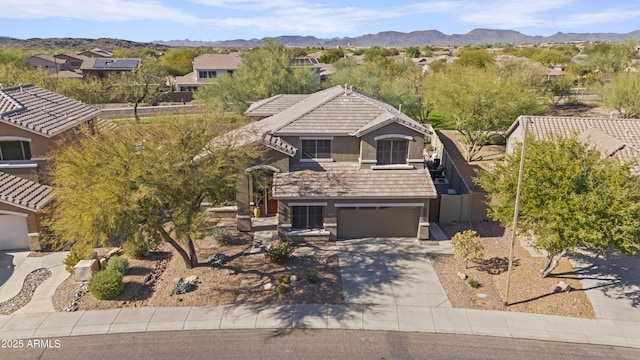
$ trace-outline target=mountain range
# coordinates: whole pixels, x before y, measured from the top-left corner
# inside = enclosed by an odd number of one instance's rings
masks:
[[[348,37],[327,39],[317,38],[313,36],[281,36],[272,38],[283,42],[286,46],[295,47],[332,47],[352,45],[358,47],[378,46],[383,47],[398,47],[436,45],[495,44],[527,44],[544,43],[593,42],[617,42],[640,39],[640,30],[624,34],[610,33],[565,33],[559,32],[550,36],[529,36],[513,30],[475,29],[465,34],[456,34],[448,35],[436,30],[417,31],[408,33],[389,31],[355,37]],[[97,47],[107,50],[112,50],[118,48],[136,48],[147,47],[151,48],[170,47],[254,47],[262,44],[262,39],[242,39],[219,41],[172,40],[168,41],[159,40],[151,42],[138,42],[126,40],[107,38],[92,39],[82,38],[33,38],[25,40],[0,36],[0,48],[19,47],[29,49],[71,49],[84,48],[88,49]]]
[[[296,47],[330,47],[352,45],[358,47],[380,46],[385,47],[399,47],[433,45],[456,45],[475,44],[560,43],[590,41],[595,42],[618,42],[636,39],[640,39],[640,30],[624,34],[610,33],[567,33],[559,32],[550,36],[529,36],[513,30],[475,29],[466,34],[456,34],[448,35],[436,30],[415,31],[407,33],[391,31],[382,32],[355,37],[349,37],[326,39],[318,38],[311,36],[281,36],[272,38],[281,41],[287,46]],[[211,42],[203,41],[194,41],[188,40],[154,41],[154,43],[170,46],[244,47],[251,47],[258,46],[262,43],[262,39],[253,39],[247,40],[241,39]]]

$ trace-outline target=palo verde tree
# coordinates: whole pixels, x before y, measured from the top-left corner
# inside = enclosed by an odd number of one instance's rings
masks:
[[[609,84],[600,88],[598,92],[604,105],[610,108],[616,109],[622,118],[634,118],[640,116],[640,74],[632,72],[619,73]]]
[[[140,103],[158,104],[169,90],[166,81],[167,70],[153,57],[148,56],[143,59],[141,64],[136,70],[132,71],[123,72],[109,79],[111,83],[113,97],[117,100],[130,102],[133,106],[135,121],[139,123],[138,107]]]
[[[602,154],[575,139],[556,138],[550,141],[540,141],[532,138],[527,139],[527,145],[520,202],[518,233],[534,235],[533,246],[546,252],[546,261],[541,273],[542,278],[548,276],[567,252],[583,246],[592,248],[604,253],[612,247],[628,255],[640,253],[640,178],[630,175],[631,164],[622,164],[615,158],[603,158]],[[512,226],[518,176],[520,155],[519,150],[494,169],[480,174],[477,182],[488,192],[488,201],[491,217],[506,226]]]
[[[264,45],[241,54],[242,61],[237,70],[232,76],[226,75],[219,76],[211,83],[200,88],[194,95],[195,100],[202,104],[209,104],[215,102],[224,104],[224,109],[242,113],[252,102],[280,94],[305,94],[315,92],[319,87],[319,78],[315,68],[308,66],[299,66],[292,62],[293,58],[292,51],[286,48],[282,42],[266,38],[262,41]]]
[[[158,125],[130,125],[93,135],[87,134],[76,144],[67,145],[53,157],[52,182],[56,190],[56,200],[48,221],[56,246],[87,243],[93,246],[120,243],[136,236],[152,242],[167,242],[178,252],[188,268],[197,266],[198,262],[191,234],[197,231],[201,203],[205,197],[215,203],[224,203],[234,193],[235,179],[256,151],[253,147],[236,147],[218,142],[215,148],[209,145],[212,138],[228,130],[229,125],[216,121],[190,118],[177,118]],[[208,150],[209,156],[193,159],[204,150]]]
[[[548,97],[543,83],[544,77],[534,69],[525,65],[509,64],[499,68],[494,66],[482,69],[466,66],[454,66],[427,76],[424,88],[425,103],[444,117],[449,126],[457,130],[466,149],[465,158],[470,162],[480,150],[491,133],[505,131],[516,118],[523,114],[535,115],[544,112],[548,106]]]

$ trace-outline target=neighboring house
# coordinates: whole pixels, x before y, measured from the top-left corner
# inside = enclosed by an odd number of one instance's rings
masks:
[[[528,131],[540,140],[552,140],[554,136],[567,137],[575,137],[579,140],[590,145],[608,157],[616,157],[622,162],[638,162],[640,158],[640,120],[634,119],[591,118],[575,117],[532,116],[519,116],[506,133],[507,141],[506,154],[512,154],[515,150],[517,143],[521,143],[524,138],[524,121],[529,120]],[[631,170],[636,174],[640,174],[640,165]]]
[[[83,62],[80,68],[84,77],[95,77],[101,79],[106,78],[113,74],[117,74],[134,71],[139,68],[141,62],[141,58],[97,58],[87,57]]]
[[[113,53],[109,51],[98,48],[93,48],[95,49],[83,51],[76,54],[79,55],[88,57],[103,58],[109,58],[113,56]]]
[[[86,58],[87,57],[83,55],[69,54],[62,53],[64,54],[58,54],[54,56],[56,58],[65,61],[69,70],[80,70],[80,68],[83,62]]]
[[[87,124],[94,129],[101,127],[101,121],[97,118],[100,113],[100,109],[32,85],[24,85],[0,90],[0,249],[7,249],[18,245],[22,248],[39,249],[38,235],[41,230],[37,212],[51,199],[51,189],[48,185],[48,167],[46,157],[57,147],[59,142],[69,142],[81,136],[81,125]]]
[[[47,71],[51,74],[55,74],[59,72],[67,69],[67,64],[64,59],[60,59],[50,55],[37,54],[29,56],[28,61],[30,66],[34,68],[40,68]]]
[[[182,92],[191,92],[196,91],[198,87],[208,83],[216,77],[225,74],[232,75],[238,68],[241,61],[241,56],[237,53],[232,54],[203,54],[196,57],[193,62],[193,71],[185,76],[180,76],[175,78],[175,91]]]
[[[391,106],[340,86],[336,86],[310,95],[279,95],[256,103],[247,110],[246,115],[259,120],[221,138],[233,141],[236,145],[261,144],[266,150],[260,162],[246,170],[246,174],[237,180],[238,228],[246,232],[251,229],[252,204],[269,213],[278,212],[279,236],[289,239],[371,237],[377,236],[429,238],[429,201],[438,197],[429,171],[425,169],[423,154],[425,135],[433,135],[429,130]],[[255,174],[266,172],[272,175],[273,184],[263,189],[255,188]]]

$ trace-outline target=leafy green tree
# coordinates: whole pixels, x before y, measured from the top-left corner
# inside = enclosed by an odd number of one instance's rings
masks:
[[[5,87],[10,87],[17,86],[21,84],[31,84],[50,89],[53,87],[53,80],[48,72],[40,68],[30,68],[27,66],[20,65],[16,63],[11,62],[0,66],[0,83]]]
[[[105,246],[138,236],[152,242],[166,242],[176,250],[188,268],[199,265],[191,235],[196,228],[201,202],[205,197],[216,204],[232,200],[237,176],[256,152],[252,147],[237,148],[227,144],[218,143],[215,148],[210,145],[211,139],[229,130],[228,125],[216,119],[181,117],[165,123],[154,125],[130,125],[93,135],[88,133],[76,144],[69,144],[53,156],[52,178],[56,193],[55,205],[49,215],[48,227],[53,231],[57,246],[76,243]],[[209,155],[194,161],[194,157],[205,149]]]
[[[133,106],[135,120],[139,123],[138,107],[140,103],[156,104],[162,100],[169,90],[166,79],[167,71],[152,57],[147,57],[142,60],[140,67],[134,71],[124,72],[109,79],[112,83],[112,95],[117,100],[130,102]]]
[[[55,83],[53,91],[60,94],[83,102],[89,104],[99,104],[107,102],[110,96],[110,93],[108,89],[108,84],[94,77],[90,77],[86,79],[60,78],[55,79]]]
[[[291,64],[291,57],[289,52],[282,42],[264,38],[262,46],[242,54],[242,61],[237,70],[232,76],[225,75],[219,76],[210,84],[204,86],[194,94],[194,99],[201,104],[214,103],[223,104],[225,110],[230,110],[238,112],[244,112],[252,102],[280,94],[303,94],[315,92],[319,87],[319,78],[315,68],[307,66],[295,66]]]
[[[505,131],[516,118],[523,114],[539,114],[545,112],[548,106],[544,87],[542,83],[543,76],[530,68],[513,64],[499,68],[495,67],[480,69],[473,67],[455,67],[436,73],[428,73],[424,87],[424,96],[430,110],[435,110],[444,117],[449,124],[459,132],[466,150],[465,159],[470,162],[480,150],[491,133]]]
[[[553,50],[546,50],[539,53],[531,57],[531,60],[538,62],[545,66],[562,65],[569,63],[570,57],[564,53],[560,51],[552,49]]]
[[[548,80],[547,83],[548,90],[552,95],[552,103],[554,107],[558,105],[563,99],[568,98],[571,94],[571,90],[574,85],[574,81],[570,75],[564,75],[559,76],[555,79]]]
[[[204,50],[199,48],[183,47],[185,48],[172,48],[165,52],[159,59],[159,63],[163,65],[168,71],[169,75],[176,76],[183,76],[193,71],[193,60],[198,56],[204,53]]]
[[[632,41],[628,41],[626,42],[602,45],[603,49],[597,50],[590,54],[587,61],[591,69],[603,72],[621,72],[631,65],[632,61],[638,58],[637,52],[635,49],[636,42]]]
[[[416,58],[420,57],[421,53],[418,47],[407,47],[405,50],[406,57],[409,58]]]
[[[463,260],[466,268],[468,268],[469,261],[477,263],[483,260],[484,254],[484,248],[476,231],[472,230],[467,230],[465,231],[456,233],[451,239],[451,245],[455,258]]]
[[[599,152],[574,139],[556,139],[549,141],[540,141],[530,138],[527,142],[519,214],[518,233],[534,235],[533,246],[546,252],[546,261],[541,273],[541,277],[547,277],[567,252],[584,246],[596,249],[604,253],[612,247],[628,255],[640,253],[640,178],[630,175],[631,164],[622,164],[616,159],[602,156]],[[509,157],[490,172],[482,172],[477,181],[488,193],[488,203],[491,217],[506,226],[512,226],[519,168],[520,149]]]
[[[616,109],[622,118],[633,118],[640,115],[640,73],[625,72],[619,74],[608,84],[601,88],[598,92],[601,100],[605,106]]]
[[[455,63],[461,66],[473,67],[482,69],[490,66],[495,63],[494,57],[487,49],[481,48],[476,48],[472,49],[464,49],[459,56]]]
[[[399,51],[395,48],[382,48],[378,46],[374,46],[365,50],[363,56],[365,62],[373,62],[385,60],[387,57],[399,55]]]
[[[319,62],[327,64],[331,64],[335,63],[341,59],[344,58],[344,52],[342,49],[338,48],[332,48],[325,51],[322,56],[319,57]]]

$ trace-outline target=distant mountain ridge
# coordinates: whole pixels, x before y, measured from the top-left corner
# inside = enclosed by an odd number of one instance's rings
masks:
[[[305,47],[322,46],[326,47],[343,46],[349,44],[359,47],[379,46],[384,47],[397,47],[435,45],[495,44],[520,43],[541,43],[546,42],[559,43],[579,41],[594,41],[617,42],[636,39],[640,39],[640,30],[624,34],[610,33],[565,33],[559,32],[551,36],[529,36],[513,30],[475,29],[466,34],[458,34],[448,35],[436,30],[415,31],[407,33],[391,31],[380,32],[376,34],[369,34],[357,37],[349,37],[326,39],[317,38],[313,36],[285,36],[273,37],[273,39],[281,41],[287,46],[296,47]],[[261,45],[262,39],[254,39],[247,40],[242,39],[219,41],[198,41],[186,40],[154,41],[154,43],[170,46],[210,46],[233,47],[252,47]]]
[[[554,43],[563,43],[577,41],[588,41],[619,42],[629,40],[640,40],[640,30],[624,34],[610,33],[565,33],[559,32],[551,36],[529,36],[513,30],[475,29],[466,34],[456,34],[448,35],[436,30],[415,31],[407,33],[392,31],[388,31],[354,37],[348,37],[327,39],[317,38],[313,36],[299,36],[295,35],[274,37],[273,39],[281,41],[287,46],[294,47],[331,47],[351,45],[358,47],[380,46],[385,47],[398,47],[436,45],[496,44],[541,43],[547,42]],[[109,38],[90,39],[86,38],[33,38],[25,40],[0,36],[0,48],[55,49],[101,48],[105,50],[113,50],[117,48],[137,48],[146,47],[156,49],[163,47],[181,47],[185,46],[200,47],[254,47],[263,44],[261,39],[242,39],[219,41],[172,40],[168,41],[139,42]]]

